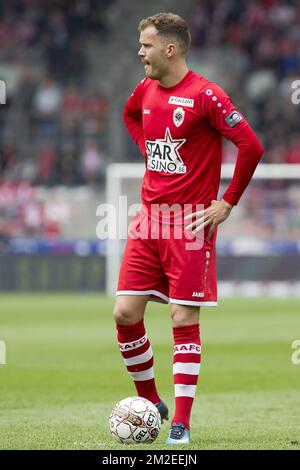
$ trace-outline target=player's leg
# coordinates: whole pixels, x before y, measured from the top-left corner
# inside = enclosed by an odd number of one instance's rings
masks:
[[[146,333],[143,319],[146,305],[148,300],[154,298],[161,301],[168,302],[168,283],[163,273],[159,256],[156,247],[156,241],[146,237],[139,237],[131,236],[134,227],[136,233],[138,225],[143,223],[143,215],[140,214],[132,223],[121,266],[117,291],[117,298],[114,313],[118,334],[119,345],[126,367],[134,382],[138,395],[148,399],[158,407],[163,420],[168,418],[168,410],[158,395],[154,378],[153,359],[152,349]]]
[[[114,310],[114,317],[116,324],[119,348],[124,360],[127,370],[134,382],[138,396],[146,398],[156,405],[161,413],[162,419],[168,419],[168,410],[164,408],[164,405],[159,396],[157,391],[154,376],[153,361],[153,354],[151,346],[145,330],[144,321],[144,314],[149,295],[122,295],[117,297]]]
[[[164,269],[170,283],[169,292],[173,325],[174,345],[173,370],[175,394],[175,411],[168,440],[169,444],[189,443],[190,417],[194,400],[200,367],[201,357],[201,349],[199,319],[200,306],[217,306],[215,252],[214,239],[203,241],[190,246],[185,238],[179,239],[172,238],[166,242]],[[181,426],[174,426],[177,422]]]
[[[175,410],[171,425],[170,435],[168,439],[168,444],[185,443],[189,443],[190,418],[200,369],[201,355],[201,349],[199,319],[200,307],[194,306],[188,306],[172,304],[171,309],[174,343],[173,368],[173,372],[175,395]]]

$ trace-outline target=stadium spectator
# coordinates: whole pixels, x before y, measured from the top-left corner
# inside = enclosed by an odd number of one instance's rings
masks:
[[[57,116],[60,110],[62,98],[61,88],[49,77],[45,77],[38,88],[34,98],[34,111],[37,122],[37,129],[38,137],[44,139],[42,138],[52,139],[56,137],[58,130]]]
[[[77,183],[80,181],[80,177],[78,169],[78,153],[75,146],[71,143],[67,143],[63,146],[60,158],[60,166],[59,170],[60,178],[60,182],[65,185],[72,185]]]
[[[84,181],[88,184],[94,184],[104,179],[104,175],[105,163],[104,155],[98,150],[96,143],[92,139],[88,139],[85,144],[81,158],[81,173]]]
[[[47,184],[47,185],[55,183],[57,157],[55,149],[51,143],[45,143],[42,147],[37,157],[38,161],[38,169],[37,180],[39,184]]]
[[[4,143],[0,152],[0,171],[2,172],[7,171],[13,167],[16,163],[16,158],[15,149],[13,143],[8,141],[9,142],[4,142]]]

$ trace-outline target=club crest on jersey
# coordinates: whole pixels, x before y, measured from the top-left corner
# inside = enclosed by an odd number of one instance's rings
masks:
[[[180,155],[179,152],[180,147],[186,142],[186,139],[173,139],[170,132],[170,128],[166,128],[165,135],[164,139],[157,139],[154,141],[146,140],[146,150],[148,159],[147,164],[147,168],[152,171],[155,171],[167,173],[175,173],[182,174],[186,173],[186,168]]]
[[[178,127],[182,124],[184,119],[185,113],[184,109],[181,107],[179,107],[175,109],[173,113],[173,121],[176,127]]]

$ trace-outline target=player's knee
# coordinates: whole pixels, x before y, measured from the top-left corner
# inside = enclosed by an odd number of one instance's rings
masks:
[[[116,324],[121,325],[125,325],[135,323],[135,319],[133,315],[131,310],[124,303],[122,304],[116,303],[116,304],[113,311],[113,316],[116,323]]]
[[[128,312],[123,308],[116,304],[113,311],[113,316],[116,323],[117,324],[121,325],[130,323],[129,321],[130,317]]]
[[[171,311],[171,315],[173,326],[174,327],[179,327],[188,326],[199,322],[199,307],[194,307],[184,306],[173,304],[172,307]]]
[[[182,310],[183,309],[178,308],[174,307],[176,308],[172,308],[171,315],[172,322],[174,327],[181,326],[185,326],[186,324],[186,316]]]

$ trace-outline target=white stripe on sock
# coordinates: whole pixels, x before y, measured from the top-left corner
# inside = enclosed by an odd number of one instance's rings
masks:
[[[175,397],[190,397],[194,398],[195,397],[196,389],[196,385],[189,385],[179,384],[175,384]]]
[[[124,361],[126,366],[130,366],[144,363],[150,360],[153,356],[153,352],[151,346],[149,346],[148,350],[145,352],[139,355],[129,358],[124,358]]]
[[[129,372],[129,373],[134,381],[142,381],[149,380],[154,378],[154,371],[152,366],[151,368],[144,371],[136,372]]]
[[[187,363],[177,362],[173,364],[173,374],[181,374],[194,375],[198,375],[200,370],[200,363]]]

